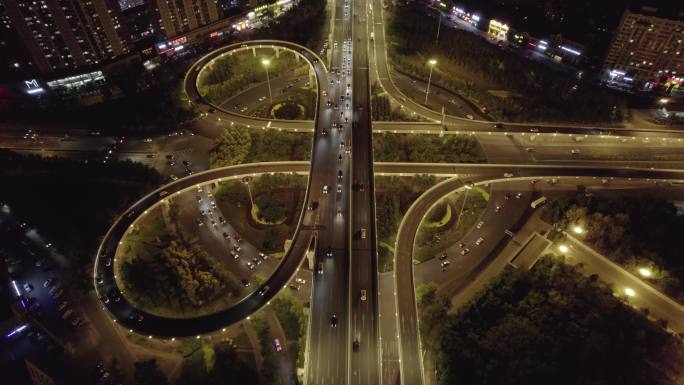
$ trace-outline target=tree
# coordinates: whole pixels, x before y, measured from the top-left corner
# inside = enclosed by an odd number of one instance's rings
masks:
[[[167,385],[168,381],[165,375],[158,368],[156,363],[156,359],[151,359],[146,361],[139,361],[134,364],[135,369],[134,378],[136,385]]]
[[[426,219],[430,222],[436,223],[441,221],[447,213],[448,208],[447,207],[447,202],[443,200],[435,205],[429,212]]]
[[[251,146],[251,138],[247,128],[239,125],[235,125],[225,130],[217,139],[214,146],[210,152],[210,167],[214,168],[235,165],[242,163],[247,156]]]

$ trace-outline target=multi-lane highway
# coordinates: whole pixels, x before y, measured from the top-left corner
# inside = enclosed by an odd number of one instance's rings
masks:
[[[352,261],[352,275],[350,285],[351,326],[353,342],[351,366],[351,384],[371,385],[380,383],[379,329],[377,295],[377,257],[372,137],[370,110],[370,97],[367,16],[368,6],[366,1],[356,0],[353,5],[353,107],[354,111],[353,124],[353,176]]]

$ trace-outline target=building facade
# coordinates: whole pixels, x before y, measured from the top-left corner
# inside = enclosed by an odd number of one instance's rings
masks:
[[[0,48],[5,47],[0,64],[11,69],[24,65],[31,67],[41,74],[46,74],[60,70],[66,70],[96,64],[130,52],[130,38],[123,23],[118,3],[114,0],[2,0],[0,11],[0,20],[2,31],[0,35]],[[22,43],[12,45],[12,41]]]
[[[603,71],[610,81],[631,84],[635,87],[652,87],[656,85],[661,85],[667,88],[679,87],[684,79],[684,14],[674,15],[659,15],[657,9],[644,7],[638,12],[626,10],[614,35],[603,64]]]
[[[151,0],[150,4],[153,11],[154,19],[157,29],[162,37],[169,39],[219,20],[219,13],[217,0]]]

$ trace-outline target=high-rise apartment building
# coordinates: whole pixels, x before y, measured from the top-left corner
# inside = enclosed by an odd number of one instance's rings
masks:
[[[0,9],[0,47],[15,47],[7,49],[7,56],[0,59],[0,64],[11,68],[21,64],[15,59],[27,55],[30,59],[30,66],[44,74],[59,70],[95,64],[128,53],[130,49],[130,38],[122,21],[119,5],[115,0],[3,0]],[[22,42],[19,48],[16,42]],[[14,41],[11,45],[7,41]],[[21,47],[23,52],[18,52]]]
[[[177,36],[197,28],[219,20],[219,12],[217,4],[217,0],[151,0],[151,4],[156,18],[157,29],[164,37],[169,38]]]
[[[603,69],[612,80],[630,83],[640,87],[646,84],[664,84],[684,80],[684,14],[667,15],[660,13],[654,8],[645,7],[637,12],[626,10],[614,35],[603,64]]]

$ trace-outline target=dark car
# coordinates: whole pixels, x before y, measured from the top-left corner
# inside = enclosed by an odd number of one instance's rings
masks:
[[[337,327],[337,318],[336,314],[333,314],[331,318],[330,326],[334,328]]]

